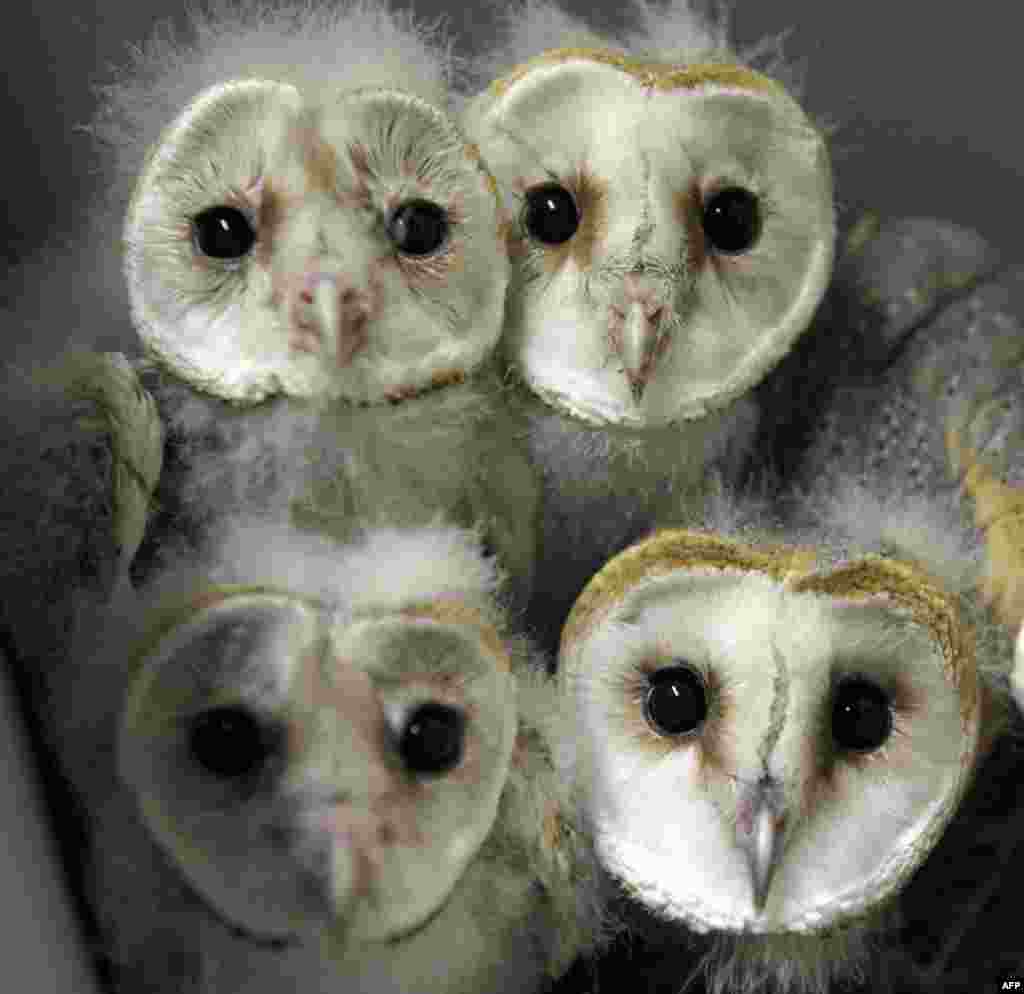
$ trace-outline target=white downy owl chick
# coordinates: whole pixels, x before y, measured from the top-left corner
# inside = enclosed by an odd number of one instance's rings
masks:
[[[784,544],[765,541],[771,530],[749,528],[753,507],[709,514],[710,531],[662,530],[622,552],[596,574],[574,606],[563,635],[558,678],[576,723],[566,727],[565,761],[601,862],[648,918],[647,933],[667,932],[663,975],[682,987],[695,965],[696,932],[708,949],[701,965],[710,991],[828,992],[834,981],[873,977],[878,947],[893,939],[901,894],[937,845],[993,741],[1005,726],[1010,639],[979,610],[973,591],[980,572],[979,549],[962,546],[959,531],[928,502],[872,506],[866,492],[854,492],[845,505],[826,503],[814,525],[775,534]]]
[[[466,525],[482,520],[508,571],[527,582],[533,555],[532,515],[536,490],[528,462],[502,426],[500,384],[490,360],[501,330],[508,269],[504,222],[493,179],[445,109],[454,62],[438,32],[366,0],[351,0],[338,7],[223,5],[193,17],[189,42],[159,35],[141,49],[124,80],[109,89],[106,108],[94,130],[117,152],[116,174],[137,174],[124,228],[125,266],[133,318],[146,357],[137,368],[164,421],[165,470],[153,499],[158,508],[144,543],[148,559],[185,526],[190,503],[249,510],[253,493],[232,493],[239,466],[247,486],[261,473],[273,475],[261,498],[302,505],[304,521],[344,538],[360,520],[422,525],[440,511]]]
[[[627,5],[635,30],[603,40],[549,4],[530,1],[513,8],[505,40],[477,63],[477,74],[495,80],[464,109],[463,118],[514,213],[511,246],[513,265],[503,343],[508,363],[525,386],[532,455],[545,476],[544,596],[558,602],[573,597],[598,564],[658,521],[667,505],[676,514],[681,492],[694,491],[697,514],[708,467],[733,475],[747,451],[760,414],[752,392],[807,327],[830,278],[834,235],[830,166],[822,134],[773,74],[757,71],[727,45],[724,25],[707,23],[683,0],[661,7],[639,0]]]
[[[525,642],[512,634],[503,612],[495,563],[481,554],[476,534],[447,526],[408,530],[379,529],[351,546],[263,522],[235,523],[212,559],[167,569],[143,597],[127,587],[111,604],[79,614],[80,648],[60,683],[53,719],[64,760],[89,812],[93,853],[90,890],[104,928],[118,991],[193,994],[313,991],[380,994],[415,991],[473,994],[537,990],[594,941],[592,875],[567,809],[568,797],[552,761],[556,695]]]

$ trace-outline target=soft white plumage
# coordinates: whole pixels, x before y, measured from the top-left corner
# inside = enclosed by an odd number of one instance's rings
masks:
[[[235,525],[205,561],[168,570],[143,598],[126,589],[108,606],[84,609],[78,618],[79,650],[63,672],[51,720],[66,763],[91,815],[92,886],[120,990],[173,992],[296,991],[434,992],[531,991],[562,971],[595,938],[591,879],[551,757],[555,696],[525,644],[511,634],[502,613],[495,566],[480,554],[476,536],[447,526],[411,531],[381,529],[349,548],[262,522]]]
[[[464,109],[465,126],[494,173],[513,213],[513,266],[504,343],[507,360],[534,399],[526,401],[532,452],[546,479],[545,547],[559,584],[574,592],[584,579],[571,569],[554,569],[571,543],[580,565],[614,552],[688,489],[699,493],[711,465],[733,475],[747,452],[760,412],[752,392],[808,326],[831,275],[834,227],[829,161],[822,135],[777,78],[751,68],[727,43],[724,24],[708,23],[683,0],[661,7],[638,0],[627,7],[631,30],[603,39],[548,4],[528,2],[513,8],[507,19],[507,37],[476,68],[494,81]],[[572,520],[588,521],[582,533]]]
[[[832,982],[871,970],[873,950],[891,926],[899,895],[937,844],[1005,720],[1009,639],[978,606],[979,548],[961,543],[956,509],[917,502],[880,501],[854,487],[842,502],[810,503],[818,519],[784,531],[753,527],[755,507],[711,507],[703,521],[711,531],[661,531],[623,552],[594,577],[575,605],[563,635],[558,677],[576,720],[567,727],[564,761],[579,794],[602,863],[639,905],[678,928],[712,935],[704,969],[710,991],[828,991]],[[674,955],[685,974],[686,957]]]

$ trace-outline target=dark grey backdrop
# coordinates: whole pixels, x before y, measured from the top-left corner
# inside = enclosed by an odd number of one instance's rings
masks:
[[[871,205],[886,213],[932,213],[973,225],[1006,249],[1014,250],[1021,218],[1020,181],[1024,156],[1020,108],[1024,59],[1024,6],[1005,0],[976,0],[963,6],[932,0],[862,0],[842,3],[816,0],[735,0],[734,22],[740,43],[792,27],[789,51],[807,62],[807,102],[812,112],[828,114],[841,125],[834,142],[839,198],[846,208]],[[0,23],[0,57],[8,75],[0,110],[5,140],[0,158],[0,176],[7,206],[0,235],[7,250],[33,245],[66,224],[88,163],[88,139],[73,130],[93,113],[90,83],[104,78],[106,67],[123,59],[127,43],[146,37],[156,19],[181,16],[184,4],[170,0],[90,0],[72,5],[62,0],[7,5]],[[422,0],[414,6],[425,15],[449,10],[455,27],[471,31],[476,5],[459,0]],[[581,13],[591,9],[615,11],[616,0],[570,0],[566,5]]]

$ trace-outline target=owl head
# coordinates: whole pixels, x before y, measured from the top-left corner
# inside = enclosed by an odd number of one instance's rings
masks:
[[[127,162],[173,96],[182,100],[162,121],[138,174],[125,221],[125,267],[136,328],[147,351],[200,390],[234,401],[257,401],[269,395],[339,398],[362,404],[399,399],[467,376],[492,352],[500,332],[508,270],[504,232],[493,180],[444,108],[451,58],[434,34],[360,0],[317,13],[305,6],[223,12],[215,21],[197,20],[193,45],[177,46],[158,38],[139,58],[145,71],[115,93],[112,103],[124,121],[111,139],[123,143]],[[160,103],[140,95],[143,86],[163,93]]]
[[[317,947],[357,989],[445,991],[524,989],[565,968],[585,941],[575,846],[549,745],[553,690],[501,619],[493,563],[481,556],[475,536],[456,529],[381,530],[342,550],[320,538],[262,525],[256,532],[244,527],[223,544],[231,568],[207,568],[216,582],[169,606],[167,581],[148,612],[131,664],[117,739],[117,773],[135,800],[145,830],[170,860],[206,913],[249,943]],[[289,551],[276,573],[283,587],[222,582],[255,574],[245,564]]]
[[[560,680],[577,716],[571,765],[602,863],[642,905],[659,917],[723,938],[741,953],[717,990],[747,989],[743,963],[775,977],[781,989],[826,990],[829,978],[857,964],[868,946],[860,942],[939,840],[988,744],[987,722],[994,709],[978,673],[971,633],[959,614],[958,598],[916,564],[875,555],[815,567],[815,552],[796,546],[753,545],[700,531],[672,530],[657,533],[614,558],[593,578],[572,609],[561,643]]]
[[[769,371],[807,326],[830,277],[834,231],[830,168],[822,135],[779,81],[746,65],[681,1],[660,12],[641,1],[632,5],[643,26],[620,43],[600,47],[581,29],[569,33],[568,46],[549,50],[505,72],[466,107],[466,127],[492,169],[513,213],[511,292],[505,333],[510,360],[530,388],[552,405],[588,422],[646,427],[701,417],[747,391]],[[501,50],[504,59],[537,38],[530,26],[546,8],[528,3],[512,17],[512,42]]]

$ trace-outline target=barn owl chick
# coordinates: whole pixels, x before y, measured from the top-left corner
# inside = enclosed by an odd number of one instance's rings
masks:
[[[706,23],[681,0],[662,10],[639,0],[628,8],[638,26],[629,34],[603,41],[544,4],[524,3],[510,15],[507,40],[478,70],[498,76],[465,110],[464,119],[514,212],[511,242],[513,265],[504,342],[508,361],[528,390],[532,449],[549,482],[550,546],[567,531],[580,548],[613,554],[632,533],[656,521],[669,493],[676,502],[682,489],[700,490],[708,466],[734,467],[746,452],[759,412],[751,393],[809,324],[831,274],[834,223],[829,163],[822,135],[780,81],[751,67],[730,50],[720,25]],[[536,55],[540,37],[550,46],[552,23],[566,33],[562,46]],[[572,518],[587,521],[587,534],[573,532]],[[584,577],[566,576],[566,587],[577,591]]]
[[[85,632],[76,692],[63,695],[66,759],[94,817],[94,893],[109,934],[121,991],[293,991],[439,992],[530,991],[564,970],[592,938],[587,871],[551,756],[554,693],[524,643],[511,634],[499,603],[495,564],[481,555],[476,536],[451,527],[377,531],[345,549],[320,537],[269,527],[265,523],[237,525],[212,562],[165,573],[144,599],[131,594],[79,619]],[[90,682],[98,711],[85,720],[83,687]]]
[[[174,475],[162,478],[153,503],[174,512],[154,522],[145,542],[151,550],[178,529],[189,504],[229,506],[225,468],[262,466],[284,483],[275,496],[300,508],[302,521],[346,540],[361,520],[423,525],[441,510],[467,526],[482,520],[510,573],[525,576],[532,560],[533,477],[525,457],[504,426],[500,384],[490,360],[501,330],[508,273],[505,224],[493,179],[446,110],[453,61],[437,33],[363,0],[353,0],[333,10],[251,5],[194,17],[192,42],[179,44],[158,38],[144,48],[132,75],[112,90],[99,133],[120,149],[119,170],[138,169],[124,227],[125,268],[134,322],[146,357],[138,368],[163,417]]]
[[[563,633],[559,679],[577,717],[565,755],[602,863],[647,913],[711,939],[704,965],[710,990],[827,991],[835,979],[864,974],[898,896],[937,844],[1005,718],[1006,634],[970,628],[977,614],[969,596],[977,562],[927,506],[913,508],[863,543],[866,503],[853,502],[833,515],[824,530],[785,535],[787,545],[757,540],[743,530],[661,530],[615,557],[592,579],[575,605]],[[688,967],[677,951],[675,975],[682,984]]]

